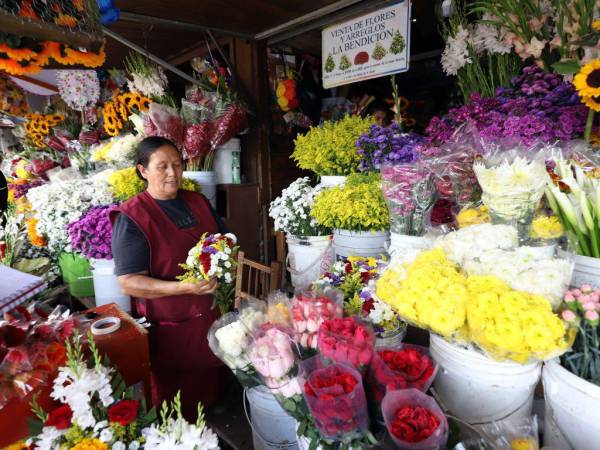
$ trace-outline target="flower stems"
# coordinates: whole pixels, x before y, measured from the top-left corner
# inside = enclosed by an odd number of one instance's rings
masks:
[[[594,118],[595,112],[594,110],[590,108],[588,112],[588,113],[584,135],[584,141],[588,144],[589,144],[591,139],[591,135]]]

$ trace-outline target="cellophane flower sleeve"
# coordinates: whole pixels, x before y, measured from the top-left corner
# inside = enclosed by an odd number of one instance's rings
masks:
[[[324,321],[338,317],[342,317],[343,311],[343,293],[337,289],[329,288],[313,288],[315,289],[301,290],[297,291],[292,302],[291,311],[294,337],[299,346],[304,350],[317,349],[317,340],[320,326]]]
[[[245,303],[244,307],[238,312],[226,313],[213,323],[208,334],[209,345],[214,354],[226,364],[233,372],[242,386],[250,388],[261,384],[262,380],[256,372],[249,358],[248,350],[252,340],[252,330],[265,323],[267,318],[263,307],[257,303]]]
[[[348,443],[355,439],[359,439],[368,431],[369,421],[366,398],[360,373],[352,367],[345,364],[329,363],[319,355],[317,355],[302,362],[301,386],[309,409],[314,419],[315,424],[322,436],[327,440],[339,441]]]
[[[167,106],[152,102],[148,110],[144,115],[144,132],[146,136],[158,136],[167,138],[174,142],[178,148],[182,148],[184,133],[184,122],[177,110]]]
[[[445,447],[448,437],[448,423],[444,414],[433,398],[416,389],[407,389],[403,390],[388,391],[383,400],[381,406],[386,427],[397,448],[403,450],[436,450]]]
[[[537,416],[519,418],[518,419],[512,418],[510,421],[506,420],[483,425],[479,428],[486,441],[496,450],[531,449],[538,449],[539,447]]]
[[[324,321],[319,328],[318,341],[318,349],[322,356],[334,362],[346,364],[352,366],[360,372],[365,373],[370,363],[374,353],[375,336],[372,327],[365,322],[355,317],[351,317],[341,318],[338,317]]]

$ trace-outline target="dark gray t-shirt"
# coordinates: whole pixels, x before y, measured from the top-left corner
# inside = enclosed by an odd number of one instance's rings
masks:
[[[130,218],[123,214],[119,214],[113,227],[111,244],[113,257],[115,262],[115,272],[117,276],[149,270],[150,256],[149,245],[145,236],[139,228]],[[172,200],[156,200],[160,207],[175,224],[181,229],[191,228],[197,225],[197,221],[182,199],[178,197]],[[218,214],[211,207],[211,211],[221,233],[227,233],[228,231]]]

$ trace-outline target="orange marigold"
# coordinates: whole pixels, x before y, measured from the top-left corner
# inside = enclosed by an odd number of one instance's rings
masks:
[[[29,240],[32,245],[39,247],[43,247],[47,245],[45,238],[39,234],[38,234],[37,230],[37,226],[38,220],[34,216],[27,221],[27,231]]]

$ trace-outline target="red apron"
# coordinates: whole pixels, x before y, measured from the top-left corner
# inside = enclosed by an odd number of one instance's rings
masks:
[[[155,406],[159,409],[163,400],[171,400],[180,389],[183,409],[187,419],[195,421],[197,404],[200,400],[204,406],[211,406],[220,395],[221,365],[208,346],[207,333],[211,325],[219,316],[218,308],[211,311],[212,296],[181,295],[149,299],[135,299],[135,307],[138,313],[145,316],[153,324],[149,329],[151,365],[152,398]],[[119,212],[127,215],[144,234],[149,244],[150,254],[149,276],[166,281],[173,281],[184,272],[178,265],[185,262],[188,252],[200,239],[203,233],[218,233],[218,227],[205,197],[196,193],[180,190],[179,194],[196,219],[198,226],[187,229],[179,229],[149,194],[144,192],[132,198],[110,215],[113,223]]]

